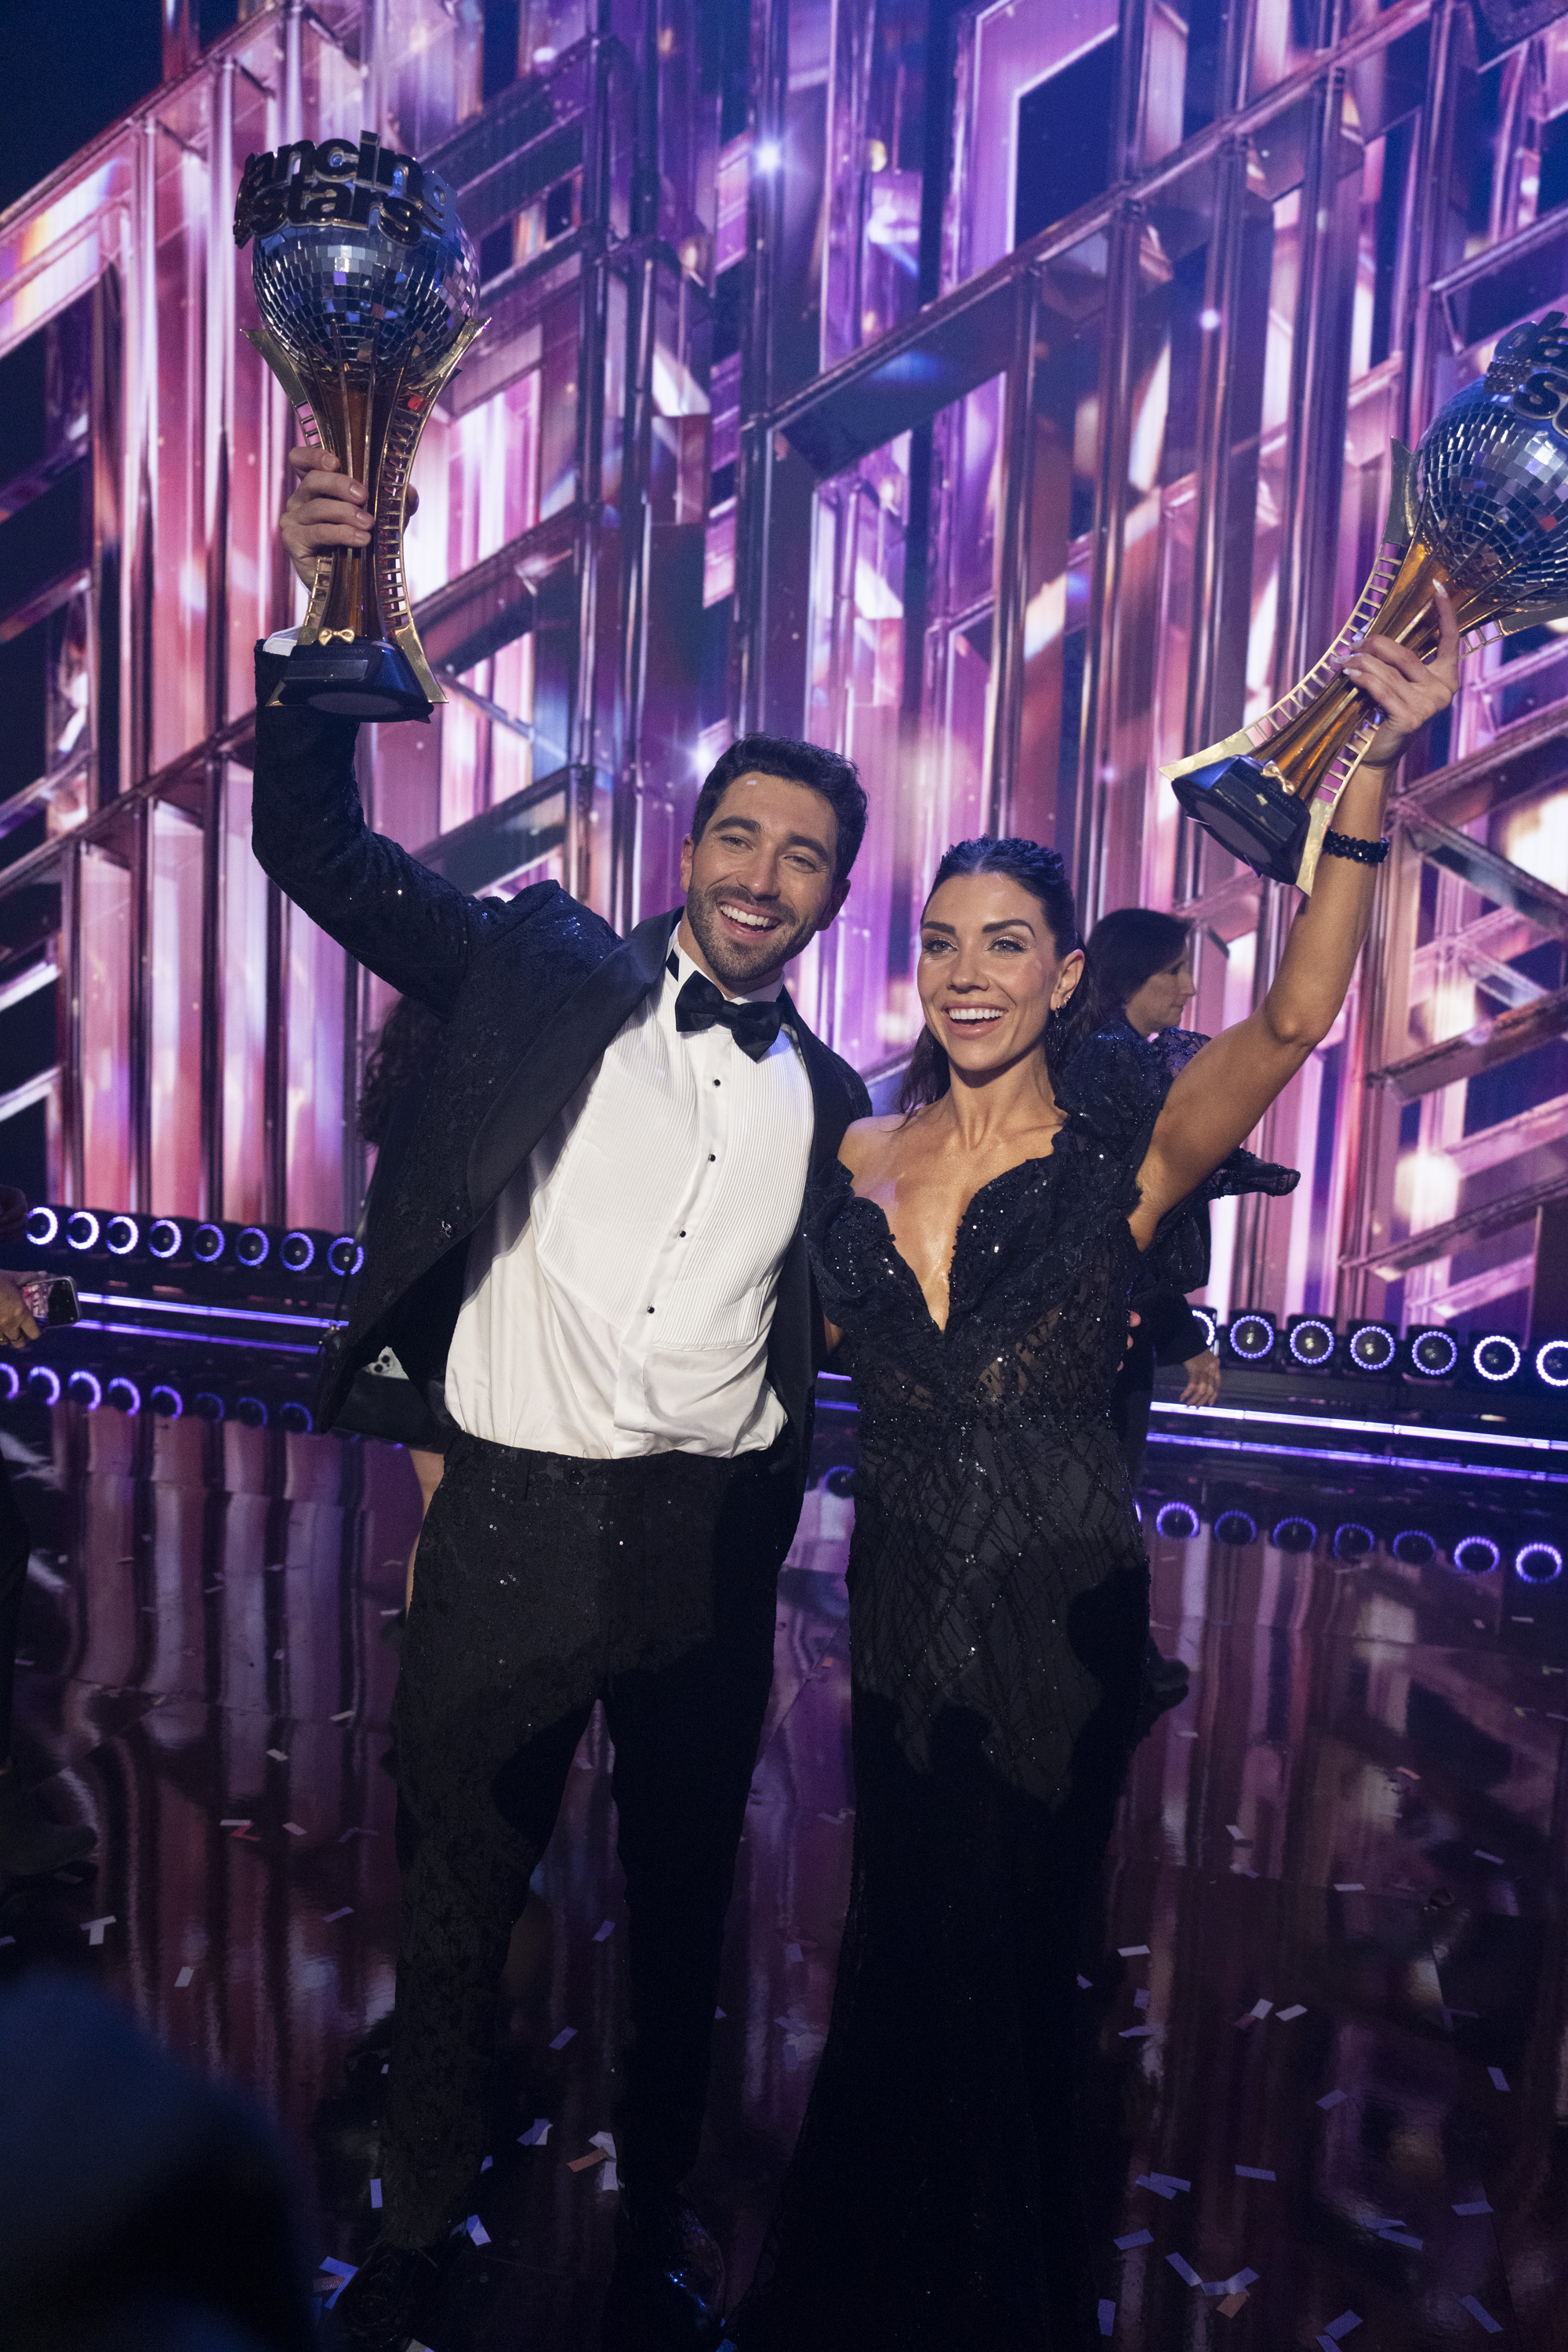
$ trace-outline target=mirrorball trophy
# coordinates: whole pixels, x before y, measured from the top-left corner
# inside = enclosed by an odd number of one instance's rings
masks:
[[[256,238],[251,274],[263,328],[247,333],[289,396],[307,442],[334,454],[344,474],[365,486],[374,530],[365,550],[340,548],[320,557],[309,606],[274,701],[366,719],[425,719],[446,697],[433,677],[412,620],[402,548],[410,471],[420,436],[437,395],[480,330],[477,258],[446,183],[367,131],[357,140],[304,141],[246,160],[233,224],[237,246]]]
[[[1439,644],[1434,579],[1448,587],[1462,640],[1468,648],[1568,614],[1568,331],[1559,311],[1505,335],[1484,377],[1463,389],[1438,414],[1414,454],[1394,441],[1391,502],[1381,551],[1351,616],[1330,649],[1279,703],[1250,725],[1165,771],[1182,806],[1233,855],[1267,877],[1310,890],[1323,836],[1340,794],[1371,742],[1377,722],[1370,698],[1339,676],[1338,665],[1368,633],[1393,638],[1426,659]]]

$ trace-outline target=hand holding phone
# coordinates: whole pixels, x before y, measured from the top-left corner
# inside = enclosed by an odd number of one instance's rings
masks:
[[[0,1273],[0,1341],[18,1349],[38,1337],[41,1328],[73,1324],[81,1318],[74,1281],[70,1277],[39,1274],[11,1276]]]

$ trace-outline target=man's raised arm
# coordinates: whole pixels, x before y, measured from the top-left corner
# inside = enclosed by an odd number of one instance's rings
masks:
[[[469,955],[495,918],[492,911],[431,871],[395,843],[371,831],[365,823],[353,768],[357,722],[312,711],[266,706],[282,666],[276,656],[258,655],[258,703],[252,838],[257,860],[291,900],[360,961],[400,992],[425,1003],[445,1020],[450,1013],[468,969]]]

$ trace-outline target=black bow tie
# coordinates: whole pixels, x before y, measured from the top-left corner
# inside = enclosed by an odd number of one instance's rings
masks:
[[[756,1063],[765,1056],[779,1035],[783,1016],[783,995],[765,1002],[730,1002],[707,976],[694,971],[687,980],[678,994],[675,1011],[677,1030],[682,1034],[702,1032],[717,1024],[728,1028],[739,1048]]]

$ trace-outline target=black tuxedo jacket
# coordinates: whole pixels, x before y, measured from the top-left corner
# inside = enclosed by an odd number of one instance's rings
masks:
[[[258,651],[253,844],[259,863],[293,901],[354,957],[396,989],[426,1003],[447,1025],[420,1116],[407,1125],[397,1162],[379,1172],[348,1332],[319,1402],[321,1423],[330,1426],[358,1370],[389,1344],[426,1396],[438,1396],[463,1288],[467,1244],[473,1229],[588,1074],[627,1016],[659,979],[679,910],[648,919],[625,939],[552,881],[531,886],[510,900],[471,898],[365,824],[353,768],[356,722],[268,706],[281,662]],[[783,1265],[770,1336],[767,1371],[804,1452],[825,1332],[799,1229]],[[814,1099],[813,1171],[835,1157],[846,1128],[871,1108],[858,1074],[815,1038],[790,1007]],[[636,1182],[637,1137],[626,1137],[627,1180]]]

